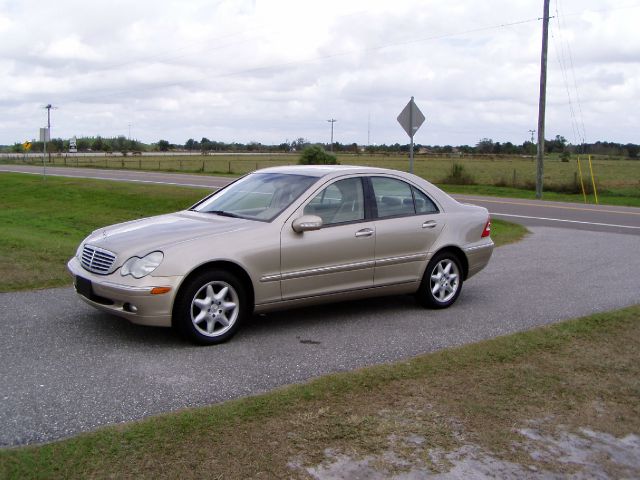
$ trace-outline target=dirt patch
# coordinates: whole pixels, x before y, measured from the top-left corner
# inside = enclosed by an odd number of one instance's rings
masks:
[[[640,436],[633,434],[618,438],[606,433],[583,429],[573,433],[560,428],[554,437],[530,428],[518,430],[521,439],[515,448],[526,450],[532,463],[525,465],[500,458],[474,444],[466,444],[452,451],[437,449],[423,450],[425,439],[418,436],[403,439],[405,445],[414,444],[413,460],[408,460],[405,452],[399,455],[395,449],[396,439],[390,438],[390,448],[379,455],[368,455],[362,458],[354,458],[330,449],[325,451],[325,460],[317,465],[304,468],[305,473],[318,480],[365,479],[370,480],[385,479],[408,480],[429,478],[447,480],[471,478],[532,479],[564,479],[569,472],[574,478],[640,478]],[[289,465],[296,470],[302,470],[301,464],[293,462]],[[538,465],[556,465],[553,470]],[[430,461],[426,462],[422,460],[426,454]]]

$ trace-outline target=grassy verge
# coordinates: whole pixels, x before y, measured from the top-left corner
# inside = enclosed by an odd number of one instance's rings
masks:
[[[503,187],[488,185],[439,185],[443,190],[452,195],[461,194],[514,198],[529,199],[535,199],[535,191],[509,187]],[[598,196],[599,203],[603,205],[608,205],[640,207],[640,187],[637,189],[630,188],[599,191]],[[561,193],[545,191],[543,194],[543,200],[576,203],[584,203],[584,199],[582,194],[575,194]],[[587,203],[591,205],[595,204],[595,199],[593,193],[587,196]]]
[[[0,222],[2,229],[0,236],[0,291],[59,286],[70,283],[70,278],[66,272],[66,262],[74,253],[79,243],[85,236],[98,227],[133,219],[186,208],[204,195],[206,190],[171,186],[143,185],[83,179],[69,179],[58,177],[49,177],[45,180],[38,176],[14,174],[1,174],[0,179]]]
[[[0,451],[0,478],[309,478],[309,469],[328,461],[326,452],[355,459],[378,458],[370,466],[385,476],[410,470],[418,464],[423,472],[445,472],[452,464],[433,452],[446,452],[471,444],[497,458],[536,471],[570,474],[581,471],[575,460],[531,454],[532,444],[525,445],[520,430],[534,426],[541,435],[557,435],[558,431],[578,433],[584,427],[618,437],[640,432],[640,305],[423,356],[405,362],[323,377],[306,384],[288,387],[275,392],[208,407],[159,416],[139,422],[106,428],[57,443]],[[634,477],[640,473],[640,465],[621,467],[604,455],[596,464],[612,477]]]
[[[0,179],[0,223],[2,230],[0,237],[0,291],[50,287],[70,284],[70,278],[66,272],[66,262],[74,253],[80,241],[89,233],[99,227],[127,220],[184,209],[206,194],[206,190],[174,186],[146,185],[93,180],[49,177],[45,180],[38,176],[14,174],[1,174]],[[495,221],[494,241],[501,244],[507,241],[515,241],[527,231],[522,227]]]

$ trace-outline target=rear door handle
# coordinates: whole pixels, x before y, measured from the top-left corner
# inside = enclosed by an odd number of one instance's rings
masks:
[[[426,228],[431,229],[437,226],[437,224],[435,221],[431,220],[427,221],[422,224],[422,228]]]
[[[355,237],[358,238],[365,237],[369,237],[373,235],[374,234],[374,230],[370,228],[366,228],[360,230],[355,233]]]

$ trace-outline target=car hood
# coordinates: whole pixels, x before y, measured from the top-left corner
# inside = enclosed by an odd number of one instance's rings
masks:
[[[119,264],[134,255],[144,255],[156,250],[162,250],[180,243],[191,241],[208,236],[214,236],[247,229],[256,226],[256,221],[188,211],[185,211],[142,219],[101,228],[95,231],[82,242],[111,251],[119,257]]]

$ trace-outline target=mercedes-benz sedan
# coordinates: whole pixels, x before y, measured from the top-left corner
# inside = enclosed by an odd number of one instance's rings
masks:
[[[253,172],[216,191],[187,210],[100,228],[86,238],[68,264],[78,294],[88,304],[141,325],[175,326],[193,341],[204,344],[221,343],[234,335],[247,317],[256,313],[299,306],[382,295],[414,294],[421,304],[435,309],[451,306],[461,293],[463,283],[486,266],[493,252],[488,211],[481,207],[461,204],[428,182],[416,176],[393,170],[352,166],[295,166],[270,168]]]

